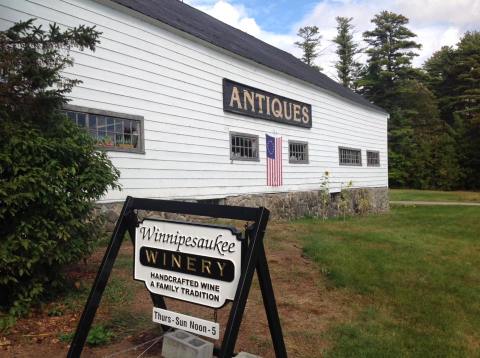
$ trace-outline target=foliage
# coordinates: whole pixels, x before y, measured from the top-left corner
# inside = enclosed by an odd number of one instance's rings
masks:
[[[324,221],[328,218],[328,213],[331,199],[330,190],[330,179],[329,175],[330,175],[328,171],[327,172],[326,170],[321,179],[321,183],[319,192],[321,205],[321,216]]]
[[[480,345],[471,343],[480,340],[480,307],[478,300],[480,289],[478,282],[480,275],[480,243],[478,239],[480,207],[440,206],[424,206],[419,207],[393,207],[389,214],[373,216],[347,218],[347,225],[340,219],[325,221],[312,219],[297,221],[296,232],[303,233],[304,251],[318,266],[328,273],[325,278],[334,287],[341,287],[343,292],[351,294],[352,300],[358,304],[358,314],[333,327],[327,335],[333,341],[326,356],[339,357],[458,357],[477,357],[480,353]]]
[[[349,181],[345,186],[341,183],[341,189],[339,199],[337,204],[338,208],[338,210],[342,215],[343,216],[343,220],[345,220],[348,213],[350,212],[352,204],[352,193],[351,189],[353,185],[353,181]]]
[[[466,33],[459,42],[456,49],[445,47],[433,54],[431,58],[425,63],[424,68],[427,74],[427,83],[432,92],[437,96],[440,116],[443,121],[454,128],[458,158],[462,173],[463,180],[459,186],[468,189],[480,189],[480,183],[480,63],[480,32],[476,31]]]
[[[372,207],[372,204],[369,193],[367,189],[359,189],[356,194],[355,205],[356,203],[355,211],[359,213],[361,215],[365,215],[369,213]]]
[[[364,41],[369,45],[365,51],[368,56],[366,73],[359,83],[361,87],[361,93],[365,94],[368,98],[388,111],[392,110],[395,106],[397,88],[399,81],[411,78],[414,72],[411,65],[412,58],[417,55],[413,50],[421,48],[421,46],[411,39],[417,36],[407,28],[408,19],[402,15],[396,14],[392,12],[383,11],[374,17],[371,21],[375,26],[374,30],[363,32]]]
[[[376,27],[372,30],[363,33],[364,40],[369,46],[365,51],[368,56],[367,65],[363,78],[359,82],[360,87],[360,92],[365,95],[372,101],[381,106],[388,111],[392,111],[395,107],[398,88],[404,80],[410,79],[413,72],[411,62],[416,53],[412,49],[420,48],[420,45],[410,39],[417,36],[404,25],[408,24],[408,19],[401,15],[386,11],[379,13],[371,21]]]
[[[422,47],[413,40],[416,35],[407,28],[408,19],[402,15],[384,11],[375,16],[372,21],[375,25],[374,30],[364,32],[364,38],[369,46],[366,50],[368,57],[367,66],[359,82],[360,87],[359,91],[376,104],[387,110],[390,115],[388,131],[389,147],[389,184],[394,187],[433,188],[451,189],[457,187],[461,181],[462,177],[456,149],[455,132],[451,125],[441,120],[436,96],[424,83],[426,76],[420,71],[412,67],[412,59],[416,54],[414,50]]]
[[[91,214],[94,201],[102,196],[109,187],[117,187],[118,172],[113,167],[106,154],[96,150],[92,138],[68,119],[59,110],[67,101],[66,96],[78,82],[64,77],[61,71],[74,63],[68,52],[72,48],[94,50],[99,34],[93,27],[81,27],[63,31],[56,25],[51,25],[47,31],[29,21],[16,24],[8,30],[0,33],[0,147],[0,282],[0,305],[14,315],[24,314],[43,294],[58,287],[60,267],[76,261],[89,253],[97,233],[97,225]]]
[[[337,25],[337,35],[332,41],[337,44],[336,54],[337,54],[339,58],[335,65],[340,82],[346,87],[351,89],[355,89],[361,68],[361,63],[357,62],[356,57],[360,52],[359,45],[353,41],[353,32],[354,28],[351,23],[354,18],[340,17],[336,17]]]
[[[395,109],[391,114],[391,119],[389,129],[390,185],[423,189],[430,188],[437,188],[452,189],[460,179],[459,167],[456,155],[454,135],[452,128],[447,124],[440,120],[435,97],[424,84],[416,80],[406,80],[399,84]]]
[[[308,65],[320,71],[323,69],[314,63],[316,58],[319,56],[318,50],[317,50],[320,45],[322,36],[319,33],[319,28],[316,26],[305,26],[298,30],[297,36],[302,38],[302,41],[295,42],[295,45],[303,50],[302,61]]]
[[[87,345],[92,346],[98,346],[107,344],[113,339],[114,335],[112,331],[106,327],[102,325],[95,325],[91,327],[86,340]],[[73,340],[74,332],[69,333],[59,334],[59,340],[65,343],[69,343]]]

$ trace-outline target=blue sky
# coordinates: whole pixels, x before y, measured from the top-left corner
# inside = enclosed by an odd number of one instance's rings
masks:
[[[283,0],[185,0],[185,2],[221,20],[271,44],[298,56],[302,55],[293,43],[297,40],[296,33],[299,27],[307,25],[317,25],[322,35],[321,54],[317,62],[331,78],[336,78],[333,64],[336,59],[335,48],[331,41],[336,34],[335,21],[336,16],[354,17],[353,23],[356,28],[356,40],[362,42],[361,32],[372,28],[371,19],[375,14],[383,10],[393,11],[407,16],[410,20],[409,28],[418,35],[416,41],[423,45],[413,63],[419,67],[434,51],[445,45],[454,46],[466,30],[480,30],[480,0],[318,0],[299,0],[295,1]]]

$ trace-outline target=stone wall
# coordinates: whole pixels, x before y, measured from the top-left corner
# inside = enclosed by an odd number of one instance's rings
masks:
[[[271,218],[275,220],[292,219],[304,217],[332,217],[345,214],[347,215],[377,213],[389,211],[388,188],[366,188],[364,189],[353,189],[349,190],[347,195],[344,194],[344,204],[342,204],[340,193],[332,193],[325,199],[323,192],[319,191],[293,192],[229,197],[225,199],[225,205],[251,206],[255,207],[259,206],[263,206],[267,208],[271,211]],[[327,205],[323,204],[327,201]]]
[[[372,213],[380,213],[389,211],[388,187],[380,187],[374,188],[351,189],[342,193],[334,193],[325,195],[322,191],[293,192],[236,196],[228,197],[224,199],[216,200],[209,200],[209,202],[214,202],[225,205],[247,206],[256,207],[263,206],[267,208],[271,211],[271,219],[276,220],[294,219],[304,217],[333,217],[341,215],[353,215],[357,214],[364,215]],[[98,204],[97,212],[105,218],[107,231],[113,231],[116,222],[121,210],[123,203]],[[142,217],[155,216],[170,219],[175,219],[182,220],[186,217],[165,213],[144,213],[140,213]]]

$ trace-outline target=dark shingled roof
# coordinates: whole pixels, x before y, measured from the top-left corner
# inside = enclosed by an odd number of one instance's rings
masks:
[[[244,32],[222,22],[178,0],[111,0],[117,3],[194,36],[245,58],[305,81],[357,103],[386,113],[383,109],[371,103],[363,97],[344,87],[327,76],[307,65],[292,55],[266,43]]]

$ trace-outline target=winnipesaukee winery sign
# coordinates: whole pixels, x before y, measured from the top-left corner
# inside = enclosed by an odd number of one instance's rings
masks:
[[[223,79],[223,107],[224,111],[231,112],[244,115],[301,127],[312,128],[312,112],[311,105],[264,91],[235,82],[227,79]]]
[[[239,234],[232,228],[189,223],[158,220],[145,220],[136,228],[134,278],[144,282],[148,290],[152,293],[187,301],[216,308],[223,306],[227,300],[233,300],[237,288],[241,267],[241,243],[238,239]]]
[[[287,358],[287,354],[268,266],[263,240],[270,213],[264,206],[256,208],[140,198],[127,197],[100,266],[68,352],[67,358],[80,358],[107,283],[126,233],[131,237],[133,244],[134,278],[144,283],[150,294],[153,305],[151,312],[152,321],[161,325],[164,332],[173,329],[189,332],[198,335],[194,338],[184,332],[174,332],[176,356],[184,356],[183,352],[192,352],[192,347],[203,347],[193,352],[202,352],[210,357],[214,351],[217,358],[229,358],[233,356],[253,277],[256,271],[276,358]],[[152,218],[140,221],[137,215],[138,210],[193,216],[209,217],[213,219],[225,219],[245,222],[243,231],[231,226],[210,225],[186,221],[172,221]],[[204,306],[213,313],[213,321],[168,309],[165,297]],[[229,310],[228,318],[223,329],[217,319],[217,309]],[[217,346],[199,336],[221,341],[221,345]],[[190,338],[184,340],[181,335]]]

